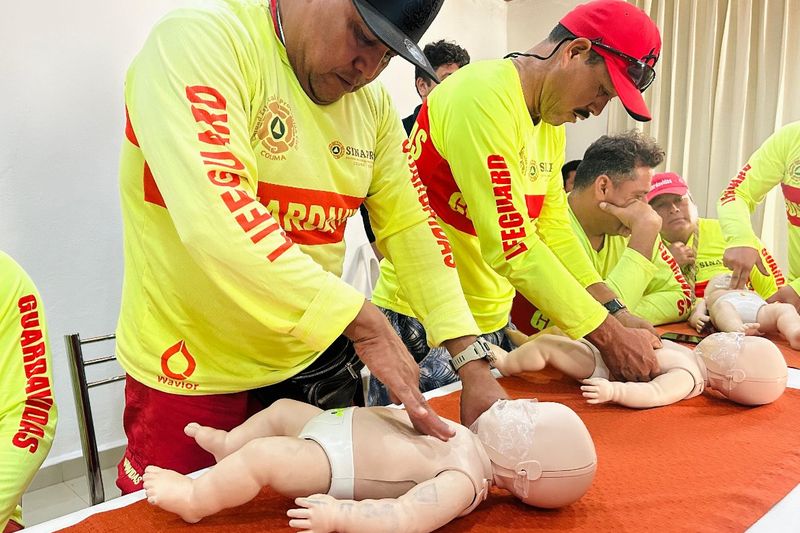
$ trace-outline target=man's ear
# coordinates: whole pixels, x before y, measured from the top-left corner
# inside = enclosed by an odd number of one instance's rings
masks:
[[[602,174],[596,178],[594,184],[594,189],[595,195],[598,201],[606,201],[611,192],[611,181],[608,175]]]
[[[420,97],[424,100],[431,91],[433,87],[433,83],[421,77],[416,77],[415,83],[416,89]]]
[[[587,38],[577,38],[564,44],[566,47],[562,56],[565,60],[570,60],[578,56],[583,56],[586,60],[593,44]]]

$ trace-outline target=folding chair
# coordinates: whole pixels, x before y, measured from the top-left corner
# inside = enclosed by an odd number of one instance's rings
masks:
[[[79,334],[75,333],[64,336],[66,347],[70,362],[70,368],[82,448],[91,500],[91,504],[95,505],[104,501],[105,496],[101,473],[101,468],[96,437],[89,396],[89,389],[126,379],[124,374],[109,378],[88,382],[86,376],[85,367],[105,363],[116,360],[114,353],[88,360],[84,360],[83,345],[116,339],[114,334],[89,338],[82,340]]]

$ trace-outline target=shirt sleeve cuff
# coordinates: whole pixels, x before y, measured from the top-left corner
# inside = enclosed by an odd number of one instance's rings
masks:
[[[596,329],[601,325],[608,315],[608,313],[601,305],[596,306],[596,310],[589,314],[575,326],[568,328],[562,328],[562,331],[572,339],[578,339],[584,337]]]
[[[428,344],[433,347],[438,347],[445,341],[469,335],[480,335],[481,332],[474,319],[467,305],[461,305],[447,304],[433,310],[429,313],[423,324],[426,332]]]
[[[290,334],[299,339],[316,351],[322,351],[329,347],[333,342],[355,318],[364,304],[365,299],[364,295],[335,276],[329,273],[326,281],[312,301],[308,308]]]
[[[791,287],[800,295],[800,278],[796,278],[798,279],[793,280],[787,284]]]

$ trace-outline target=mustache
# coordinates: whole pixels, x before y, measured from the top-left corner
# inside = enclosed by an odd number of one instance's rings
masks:
[[[590,117],[590,113],[588,110],[582,109],[577,109],[576,108],[575,113],[586,119]]]

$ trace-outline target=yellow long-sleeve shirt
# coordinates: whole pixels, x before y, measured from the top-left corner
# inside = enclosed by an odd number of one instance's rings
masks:
[[[124,230],[125,272],[121,314],[116,334],[119,360],[131,377],[155,389],[178,394],[229,393],[283,381],[308,366],[352,321],[365,301],[362,295],[341,280],[345,222],[366,201],[380,247],[396,261],[399,281],[427,325],[433,343],[478,331],[464,300],[453,268],[445,264],[444,244],[421,202],[425,193],[416,186],[402,145],[405,135],[386,90],[375,82],[325,107],[312,102],[304,92],[291,67],[267,3],[261,0],[218,0],[169,14],[156,25],[128,72],[124,91],[128,120],[121,164],[121,189]]]
[[[22,496],[49,452],[55,432],[57,413],[52,386],[52,370],[49,340],[41,298],[32,281],[17,263],[7,255],[0,251],[0,532],[4,529],[10,519],[23,525],[20,503]]]
[[[534,126],[526,106],[518,72],[510,60],[474,62],[453,74],[429,96],[422,108],[409,138],[409,151],[426,186],[431,205],[452,246],[454,260],[467,301],[482,333],[496,331],[507,323],[515,288],[529,300],[552,316],[556,324],[570,336],[580,337],[596,329],[608,314],[586,291],[585,287],[601,280],[576,241],[569,226],[566,199],[560,174],[565,144],[564,128],[542,123]],[[398,265],[383,260],[380,279],[372,300],[377,304],[407,315],[412,312],[395,274]]]
[[[731,272],[723,264],[723,257],[726,246],[719,220],[699,218],[698,223],[698,239],[695,264],[695,296],[699,298],[704,297],[704,292],[709,280],[716,275]],[[785,284],[785,280],[781,271],[774,259],[760,240],[756,239],[762,262],[770,275],[764,276],[755,266],[750,275],[750,282],[754,290],[765,299],[773,295],[777,289]],[[694,247],[694,233],[685,244],[690,247]]]
[[[752,155],[746,164],[723,192],[717,204],[718,215],[727,247],[745,246],[762,249],[752,229],[750,215],[771,189],[780,183],[784,197],[788,224],[789,284],[800,294],[800,122],[795,122],[782,127],[766,140]]]
[[[691,309],[691,290],[675,260],[659,237],[655,243],[652,256],[647,259],[636,251],[628,247],[629,238],[617,235],[606,235],[602,247],[599,251],[594,249],[580,223],[570,208],[569,212],[571,227],[584,252],[598,273],[632,313],[643,318],[656,325],[679,321],[688,317]],[[551,325],[551,322],[541,310],[534,310],[531,323],[535,330],[540,331]]]

